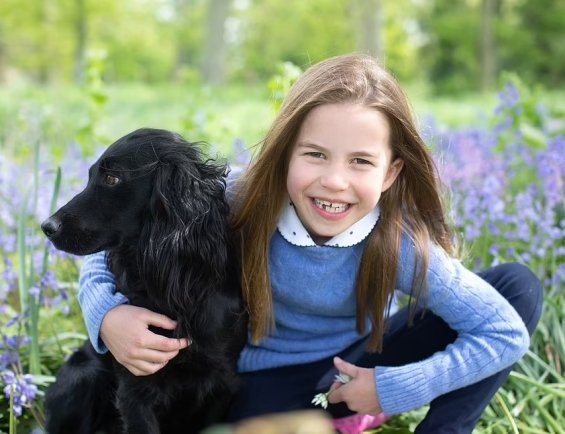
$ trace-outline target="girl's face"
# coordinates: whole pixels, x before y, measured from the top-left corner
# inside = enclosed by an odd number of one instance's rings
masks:
[[[292,149],[287,177],[287,190],[301,221],[316,243],[321,244],[344,231],[362,218],[375,208],[383,191],[390,187],[403,167],[403,161],[399,159],[392,161],[392,151],[389,144],[390,128],[386,116],[376,110],[354,103],[341,103],[339,104],[325,104],[312,109],[304,120]]]

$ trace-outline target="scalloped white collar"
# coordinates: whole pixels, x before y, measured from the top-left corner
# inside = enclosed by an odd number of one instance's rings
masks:
[[[277,227],[281,235],[290,243],[300,247],[313,246],[317,246],[301,222],[296,212],[293,203],[289,202],[282,212]],[[364,217],[350,227],[346,230],[327,241],[323,246],[342,247],[349,247],[357,244],[364,240],[372,230],[377,223],[380,217],[380,213],[378,207],[376,207]]]

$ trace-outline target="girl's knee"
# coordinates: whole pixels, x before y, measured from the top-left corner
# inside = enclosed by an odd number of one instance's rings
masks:
[[[515,288],[521,296],[530,298],[532,302],[540,301],[543,294],[543,288],[540,279],[525,265],[518,263],[509,263],[505,265],[509,273],[511,273]]]
[[[543,302],[543,290],[542,285],[539,279],[527,266],[517,263],[510,263],[500,265],[497,271],[506,276],[501,280],[505,282],[504,289],[501,293],[512,305],[522,318],[530,333],[532,333],[540,318]]]

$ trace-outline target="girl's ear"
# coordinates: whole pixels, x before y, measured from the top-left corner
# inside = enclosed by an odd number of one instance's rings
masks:
[[[386,191],[394,182],[400,173],[404,166],[404,162],[401,158],[396,158],[390,165],[387,171],[387,173],[383,182],[382,192]]]

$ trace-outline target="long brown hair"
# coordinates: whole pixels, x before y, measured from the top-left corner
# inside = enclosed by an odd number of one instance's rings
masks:
[[[390,144],[392,151],[392,161],[397,158],[404,160],[404,167],[391,187],[382,194],[379,203],[381,215],[380,222],[368,237],[357,279],[357,330],[363,334],[367,316],[373,324],[368,349],[381,350],[385,318],[395,286],[399,260],[401,233],[408,234],[416,246],[417,267],[420,271],[413,284],[413,297],[417,300],[424,287],[428,259],[427,244],[431,240],[453,255],[452,233],[446,222],[437,170],[429,151],[417,131],[408,100],[395,78],[369,56],[354,54],[330,58],[309,68],[290,90],[257,155],[250,167],[239,181],[233,220],[235,227],[240,231],[242,251],[242,285],[250,316],[252,341],[258,342],[274,328],[271,286],[269,276],[269,244],[287,196],[286,183],[290,154],[301,124],[311,109],[319,105],[347,102],[358,103],[379,111],[387,116],[390,127]]]

